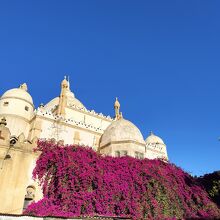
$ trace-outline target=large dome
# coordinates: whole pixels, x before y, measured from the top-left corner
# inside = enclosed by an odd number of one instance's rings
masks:
[[[74,93],[70,90],[70,85],[68,80],[67,82],[66,76],[63,81],[61,83],[61,97],[63,94],[66,98],[67,102],[67,106],[64,107],[75,107],[86,109],[84,105],[76,98],[75,97]],[[58,96],[47,103],[44,108],[49,110],[54,108],[54,107],[59,105],[60,98]]]
[[[67,106],[71,107],[72,106],[76,106],[81,108],[85,108],[84,106],[79,100],[72,96],[73,97],[69,96],[68,95],[67,102]],[[58,105],[59,103],[59,97],[57,97],[55,98],[50,101],[45,105],[45,109],[51,109]]]
[[[72,106],[76,106],[81,108],[85,108],[85,106],[76,98],[75,97],[74,93],[69,90],[68,90],[66,94],[67,96],[67,106],[71,107]]]
[[[145,141],[146,141],[146,144],[164,144],[163,140],[159,137],[155,135],[151,132],[149,136],[147,137]]]
[[[107,144],[114,142],[119,142],[123,141],[128,142],[137,142],[143,144],[145,144],[143,137],[139,129],[131,122],[122,118],[118,119],[118,120],[111,123],[104,132],[101,138],[100,145],[100,147],[104,146]]]
[[[31,96],[25,89],[21,88],[13,88],[15,89],[11,89],[7,91],[2,95],[1,99],[10,98],[20,99],[30,103],[32,106],[33,104],[33,100]]]

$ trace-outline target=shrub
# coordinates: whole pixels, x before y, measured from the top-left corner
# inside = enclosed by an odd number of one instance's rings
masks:
[[[205,175],[198,178],[198,181],[204,188],[208,193],[211,199],[220,207],[220,171],[216,171],[214,172],[209,174],[205,174]]]

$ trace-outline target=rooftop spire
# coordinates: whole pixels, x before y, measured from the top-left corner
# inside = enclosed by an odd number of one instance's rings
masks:
[[[63,87],[69,88],[69,84],[66,76],[64,76],[64,78],[62,82],[61,83],[61,88],[65,88]]]
[[[122,118],[122,113],[120,111],[120,104],[117,97],[116,96],[116,100],[114,104],[115,113],[115,117],[117,120],[121,118]]]
[[[117,97],[116,96],[116,100],[114,104],[114,107],[116,107],[120,108],[120,104]]]
[[[59,103],[57,113],[58,115],[65,116],[65,109],[67,105],[67,97],[66,93],[69,89],[69,83],[66,78],[66,76],[64,76],[64,79],[61,83],[61,93],[59,99]]]

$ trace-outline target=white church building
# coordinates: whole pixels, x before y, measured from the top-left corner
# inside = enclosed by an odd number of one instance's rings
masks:
[[[21,214],[27,205],[42,198],[42,192],[37,182],[32,179],[32,172],[35,166],[36,161],[39,156],[40,152],[32,151],[36,146],[38,138],[53,141],[59,144],[75,144],[85,146],[89,146],[103,155],[107,155],[119,157],[128,155],[139,159],[148,158],[150,159],[159,158],[166,161],[168,159],[166,147],[162,139],[152,133],[144,140],[140,131],[133,123],[128,120],[124,119],[120,111],[120,104],[117,98],[114,105],[115,113],[114,118],[97,113],[93,110],[89,110],[78,100],[70,89],[69,81],[64,79],[61,84],[61,89],[60,96],[54,98],[45,105],[41,105],[35,109],[32,98],[25,83],[18,88],[11,89],[5,92],[0,98],[0,201],[2,201],[0,208],[0,213],[15,214]]]
[[[70,85],[66,77],[61,83],[61,90],[60,95],[51,100],[45,105],[41,104],[38,108],[35,109],[32,98],[25,83],[18,88],[10,89],[3,94],[0,99],[0,118],[6,117],[7,127],[9,128],[11,135],[17,137],[21,136],[25,139],[30,142],[34,139],[55,139],[55,140],[65,144],[76,144],[90,146],[95,150],[105,155],[118,156],[128,155],[133,157],[154,159],[155,158],[168,159],[166,147],[162,139],[151,132],[145,141],[139,129],[131,122],[123,118],[120,109],[120,104],[116,97],[116,99],[114,106],[115,110],[115,114],[114,118],[97,113],[93,110],[89,110],[78,100],[70,89]]]

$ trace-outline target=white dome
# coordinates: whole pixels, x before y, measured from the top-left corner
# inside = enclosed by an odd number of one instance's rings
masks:
[[[74,105],[81,108],[85,108],[85,106],[77,99],[75,97],[74,93],[69,90],[69,92],[68,90],[66,94],[67,96],[67,106],[71,107],[72,106]]]
[[[143,137],[139,129],[131,122],[122,118],[120,118],[120,119],[111,123],[104,132],[101,138],[100,147],[104,146],[109,143],[113,142],[128,141],[126,142],[132,141],[137,142],[141,144],[145,144]]]
[[[32,105],[33,105],[33,100],[31,96],[28,92],[21,88],[13,88],[15,89],[11,89],[7,91],[2,95],[1,99],[10,98],[21,99],[28,102]]]
[[[159,137],[155,135],[151,132],[149,136],[146,138],[145,142],[148,144],[164,144],[163,140]]]
[[[55,106],[59,104],[59,97],[55,97],[55,98],[48,102],[44,107],[44,108],[49,110],[50,109],[54,108]]]
[[[71,106],[70,107],[74,105],[81,108],[85,108],[83,104],[77,99],[73,96],[67,96],[67,106]],[[58,105],[59,103],[59,97],[57,97],[53,99],[46,104],[44,108],[47,109],[51,109]]]

